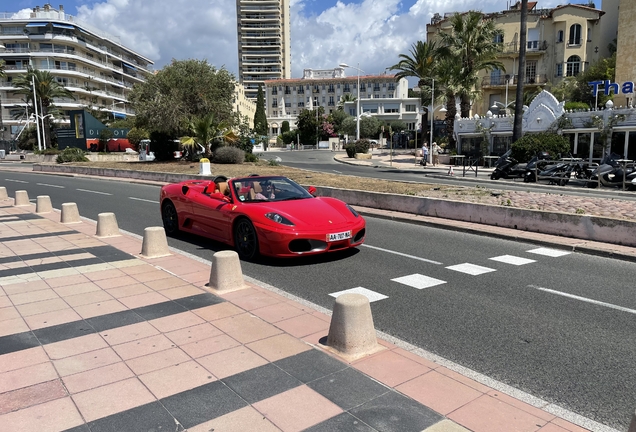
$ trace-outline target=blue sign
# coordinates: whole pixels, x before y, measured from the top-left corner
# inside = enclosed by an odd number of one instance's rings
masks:
[[[609,80],[598,81],[588,82],[589,85],[592,86],[592,95],[597,97],[599,90],[602,90],[607,97],[610,93],[617,94],[623,93],[624,94],[634,94],[634,82],[625,82],[619,85],[619,83],[613,83]]]

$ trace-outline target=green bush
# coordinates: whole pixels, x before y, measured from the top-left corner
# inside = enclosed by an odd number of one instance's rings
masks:
[[[61,151],[58,155],[56,159],[56,163],[75,162],[88,162],[89,160],[85,157],[85,153],[82,149],[73,147],[68,147]]]
[[[566,102],[564,106],[564,109],[568,111],[573,110],[587,110],[591,107],[586,103],[582,102]]]
[[[40,151],[38,150],[34,150],[34,154],[49,155],[56,155],[60,153],[60,150],[56,148],[48,148]]]
[[[358,153],[367,153],[371,145],[371,141],[367,139],[361,139],[354,142],[355,152]]]
[[[349,158],[354,158],[356,152],[356,148],[354,143],[349,143],[351,144],[347,144],[344,148]]]
[[[257,162],[259,159],[260,158],[256,155],[252,153],[245,153],[245,162]]]
[[[218,148],[214,153],[213,158],[213,163],[226,164],[242,164],[245,159],[245,152],[235,147],[228,146]]]
[[[545,151],[550,154],[550,158],[556,159],[560,153],[563,156],[567,155],[570,150],[570,144],[568,139],[561,135],[550,132],[544,132],[540,133],[528,133],[511,145],[512,153],[512,157],[521,162],[528,161],[539,152]]]

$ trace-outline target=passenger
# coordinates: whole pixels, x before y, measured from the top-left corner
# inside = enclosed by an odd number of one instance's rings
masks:
[[[270,181],[262,181],[264,182],[260,182],[260,191],[256,192],[255,199],[258,200],[262,200],[275,199],[274,187],[273,186]]]

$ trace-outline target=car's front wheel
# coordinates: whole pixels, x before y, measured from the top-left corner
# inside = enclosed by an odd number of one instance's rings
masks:
[[[179,230],[178,215],[174,204],[168,200],[163,203],[162,208],[162,218],[164,229],[167,235],[171,236],[177,234]]]
[[[251,221],[245,218],[241,218],[236,224],[234,230],[234,241],[236,250],[240,258],[244,260],[252,260],[257,256],[259,252],[258,239],[256,231]]]

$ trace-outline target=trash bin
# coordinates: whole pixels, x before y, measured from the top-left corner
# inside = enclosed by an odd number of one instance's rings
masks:
[[[5,155],[6,151],[3,149],[1,150],[0,151],[0,159],[5,159]]]

